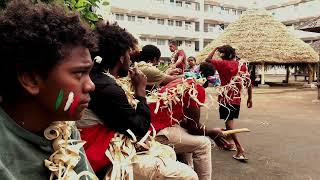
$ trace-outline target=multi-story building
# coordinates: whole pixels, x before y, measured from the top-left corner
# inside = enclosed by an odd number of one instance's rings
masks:
[[[138,37],[141,45],[149,44],[153,44],[161,48],[162,56],[169,57],[171,53],[168,48],[168,40],[173,39],[178,40],[178,44],[184,49],[188,56],[193,56],[214,39],[221,34],[226,26],[237,19],[248,7],[253,4],[248,1],[220,0],[111,0],[111,19],[118,22],[119,25],[126,28],[137,37]],[[315,16],[320,15],[320,0],[293,0],[284,0],[270,1],[260,0],[260,5],[269,10],[272,14],[283,22],[288,25],[296,25],[304,20]]]

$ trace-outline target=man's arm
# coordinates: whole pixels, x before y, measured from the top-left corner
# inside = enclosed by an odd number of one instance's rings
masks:
[[[211,60],[212,60],[214,55],[218,48],[214,48],[216,49],[213,49],[213,51],[209,53],[209,54],[205,60],[207,62],[211,62]]]
[[[182,56],[178,56],[178,59],[175,63],[173,67],[177,67],[179,64],[183,63],[184,57],[185,56],[180,55]]]
[[[126,130],[129,129],[137,136],[141,137],[145,135],[145,133],[149,130],[151,119],[150,111],[146,101],[146,98],[141,96],[135,96],[139,101],[136,109],[133,109],[129,103],[124,91],[118,86],[114,84],[106,86],[100,94],[99,98],[100,102],[104,102],[108,104],[110,109],[104,109],[104,111],[100,111],[105,119],[101,119],[106,122],[108,127],[112,128],[112,129],[121,133],[127,134]],[[103,106],[103,104],[100,105]]]

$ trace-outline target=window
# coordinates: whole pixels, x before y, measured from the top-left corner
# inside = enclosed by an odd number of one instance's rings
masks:
[[[182,27],[182,21],[176,21],[176,26]]]
[[[128,14],[128,21],[134,22],[135,20],[135,16],[129,16]]]
[[[149,16],[149,23],[151,24],[155,24],[156,23],[156,19],[154,18],[150,18]]]
[[[146,40],[147,42],[147,38],[145,37],[140,37],[140,40],[145,42]]]
[[[182,1],[176,1],[176,6],[181,7],[182,7]]]
[[[233,9],[232,12],[233,15],[237,15],[237,10]]]
[[[200,3],[195,3],[195,9],[196,11],[200,11]]]
[[[156,3],[160,4],[164,4],[164,0],[155,0]]]
[[[204,32],[208,32],[209,24],[205,23],[204,26]]]
[[[198,52],[199,50],[199,41],[195,41],[195,51]]]
[[[162,39],[157,39],[157,45],[166,45],[166,40]]]
[[[174,6],[174,0],[170,0],[170,5],[173,6]]]
[[[192,30],[192,26],[191,22],[185,22],[185,30]]]
[[[182,41],[181,40],[177,40],[177,46],[181,46],[182,45]]]
[[[157,23],[163,25],[164,25],[164,19],[157,19]]]
[[[137,22],[139,23],[143,23],[145,21],[145,17],[139,16],[138,15]]]
[[[209,10],[210,5],[205,4],[204,7],[204,11],[206,12],[210,11]]]
[[[195,31],[198,32],[200,31],[200,23],[199,22],[195,22]]]
[[[156,44],[157,43],[157,39],[155,38],[150,38],[151,45],[152,44]]]
[[[116,14],[116,20],[124,20],[124,15],[122,14]]]
[[[225,9],[225,13],[228,14],[230,13],[230,10],[226,8]]]
[[[170,26],[174,26],[174,20],[168,20],[168,25]]]
[[[191,9],[192,7],[191,2],[185,2],[185,8],[187,9]]]
[[[187,47],[191,48],[192,46],[192,41],[185,41],[185,43],[186,47]]]

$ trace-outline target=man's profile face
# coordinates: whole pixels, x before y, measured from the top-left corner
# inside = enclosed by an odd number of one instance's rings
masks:
[[[47,77],[42,80],[39,86],[39,93],[35,99],[48,114],[57,116],[57,119],[64,120],[76,120],[80,119],[84,109],[88,107],[88,104],[90,100],[90,96],[89,93],[93,91],[95,87],[89,76],[90,71],[93,65],[93,63],[88,49],[80,46],[78,46],[69,48],[69,54],[61,60],[62,61],[52,68]],[[65,109],[68,103],[67,102],[71,93],[75,97],[71,99],[71,105],[69,108]],[[57,104],[57,98],[61,92],[61,103],[58,104],[59,106],[55,108]]]
[[[127,50],[125,54],[122,56],[124,60],[123,61],[122,66],[120,68],[118,73],[119,77],[126,77],[128,75],[130,64],[131,66],[130,54],[130,50]]]
[[[170,43],[169,45],[169,49],[172,53],[173,52],[176,50],[176,46],[175,45]]]

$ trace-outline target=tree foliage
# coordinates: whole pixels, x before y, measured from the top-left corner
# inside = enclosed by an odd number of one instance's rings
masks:
[[[105,6],[108,6],[109,4],[109,0],[30,0],[34,3],[40,2],[49,3],[57,3],[65,5],[68,9],[72,11],[76,11],[80,13],[81,17],[91,25],[91,27],[94,27],[96,22],[102,18],[99,14],[95,13],[95,8],[99,8],[99,4],[101,4]],[[4,8],[6,5],[10,0],[0,0],[0,8]]]

